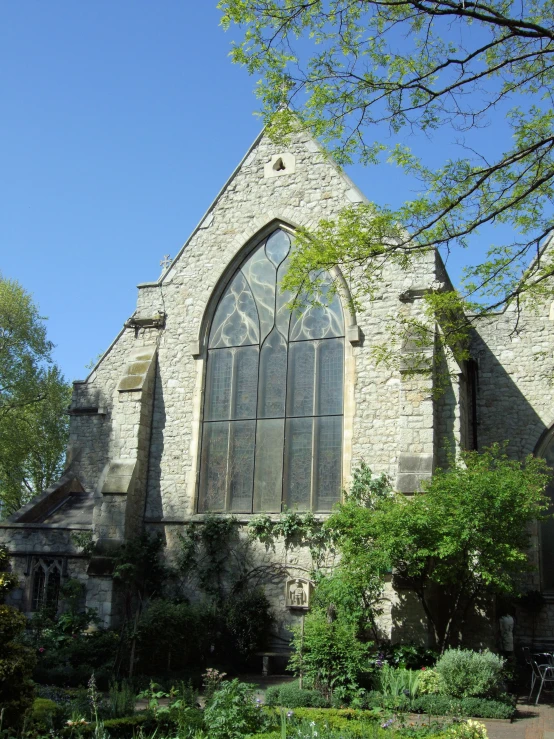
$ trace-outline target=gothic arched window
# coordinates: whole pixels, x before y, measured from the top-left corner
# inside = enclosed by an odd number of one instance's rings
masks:
[[[42,558],[33,558],[32,569],[32,586],[31,611],[37,611],[45,607],[50,609],[54,612],[57,611],[61,584],[62,564],[61,560]]]
[[[217,306],[209,335],[203,422],[198,511],[263,512],[280,512],[283,505],[300,510],[329,511],[340,495],[341,481],[344,347],[344,320],[338,295],[331,290],[332,280],[327,274],[319,281],[319,299],[300,313],[287,309],[293,295],[280,292],[279,285],[288,268],[291,245],[290,236],[282,230],[277,230],[262,241],[234,275]]]

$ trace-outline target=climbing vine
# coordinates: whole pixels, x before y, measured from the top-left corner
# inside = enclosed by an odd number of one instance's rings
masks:
[[[75,547],[81,550],[85,556],[90,557],[94,551],[95,543],[93,537],[93,533],[90,531],[78,531],[71,533],[70,538]]]
[[[240,525],[236,518],[208,515],[202,522],[189,524],[178,537],[179,547],[176,558],[176,566],[179,573],[185,581],[194,580],[197,587],[206,595],[218,601],[223,600],[229,591],[239,589],[249,580],[254,569],[248,539],[240,536]]]
[[[301,512],[285,508],[277,519],[267,514],[259,515],[253,518],[248,525],[249,537],[263,544],[266,548],[275,550],[276,540],[282,539],[287,552],[294,547],[308,547],[311,555],[314,571],[322,567],[327,554],[334,553],[331,537],[325,527],[323,521],[318,519],[311,511]]]

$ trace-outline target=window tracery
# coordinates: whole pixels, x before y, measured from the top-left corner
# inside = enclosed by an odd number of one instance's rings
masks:
[[[288,306],[294,296],[278,288],[289,266],[291,239],[285,231],[278,229],[260,243],[234,275],[216,307],[209,334],[203,421],[198,511],[279,512],[283,505],[304,510],[328,511],[339,498],[341,482],[344,346],[344,319],[339,297],[333,290],[330,275],[322,275],[317,300],[303,311],[291,313]]]
[[[56,611],[58,607],[63,566],[62,559],[40,558],[33,558],[31,573],[31,611],[38,611],[45,607]]]

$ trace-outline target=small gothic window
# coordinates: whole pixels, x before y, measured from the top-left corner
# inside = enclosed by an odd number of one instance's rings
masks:
[[[283,505],[300,510],[329,511],[340,496],[341,482],[344,344],[344,320],[338,295],[331,290],[332,280],[327,274],[319,281],[320,298],[301,313],[291,313],[287,307],[293,296],[280,291],[279,285],[289,266],[291,239],[285,231],[277,230],[261,243],[233,276],[216,309],[209,336],[202,437],[199,500],[199,511],[280,512]]]
[[[32,565],[32,585],[31,610],[36,611],[47,608],[57,612],[60,591],[62,570],[62,561],[58,559],[42,558],[34,558]]]

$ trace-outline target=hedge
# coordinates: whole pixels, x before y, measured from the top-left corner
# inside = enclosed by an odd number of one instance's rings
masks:
[[[300,688],[296,682],[268,687],[265,693],[265,704],[269,706],[285,706],[288,708],[311,707],[318,708],[326,707],[330,704],[319,691]]]
[[[512,719],[516,710],[514,704],[488,699],[471,697],[459,699],[447,696],[437,695],[424,695],[410,701],[410,710],[415,713],[425,713],[437,716],[450,716],[455,715],[467,717],[504,719]]]

